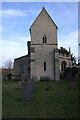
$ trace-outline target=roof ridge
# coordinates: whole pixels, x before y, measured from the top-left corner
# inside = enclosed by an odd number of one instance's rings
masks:
[[[31,30],[31,28],[35,22],[36,20],[43,10],[45,11],[53,23],[56,27],[58,30],[58,28],[54,21],[53,21],[51,17],[45,8],[44,6],[42,9],[32,24],[30,28]]]

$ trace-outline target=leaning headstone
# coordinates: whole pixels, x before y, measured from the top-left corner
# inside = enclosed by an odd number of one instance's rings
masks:
[[[22,95],[22,100],[27,101],[33,100],[32,99],[32,97],[33,85],[31,81],[26,81],[22,83],[22,88],[21,91],[22,89],[21,93],[22,91],[21,95],[22,93],[21,97]]]

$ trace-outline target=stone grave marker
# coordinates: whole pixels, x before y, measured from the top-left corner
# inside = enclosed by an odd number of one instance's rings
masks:
[[[21,94],[22,100],[28,101],[32,100],[32,83],[30,81],[26,81],[22,83],[22,89]]]
[[[33,100],[32,99],[32,95],[35,91],[35,82],[31,80],[27,81],[26,81],[22,83],[21,94],[22,100],[27,101]]]

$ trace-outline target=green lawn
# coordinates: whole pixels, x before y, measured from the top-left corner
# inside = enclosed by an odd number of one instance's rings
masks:
[[[78,83],[75,81],[63,81],[51,82],[51,83],[53,87],[53,91],[46,91],[47,85],[48,87],[49,82],[36,82],[36,91],[33,95],[33,97],[32,101],[22,101],[21,98],[21,88],[19,88],[19,82],[15,82],[5,81],[3,83],[3,87],[2,98],[3,96],[2,105],[2,114],[3,118],[78,118]],[[71,87],[71,89],[68,88]]]

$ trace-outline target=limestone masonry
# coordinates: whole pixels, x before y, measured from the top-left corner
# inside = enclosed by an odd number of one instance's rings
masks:
[[[14,69],[13,74],[16,75],[20,76],[22,80],[26,80],[35,78],[35,80],[58,80],[60,79],[60,75],[64,73],[65,68],[69,66],[70,68],[72,65],[71,56],[71,52],[69,48],[69,51],[65,50],[62,46],[61,49],[58,49],[58,45],[57,34],[58,27],[57,26],[51,18],[45,9],[46,8],[42,8],[42,9],[38,16],[30,28],[31,41],[29,41],[27,42],[28,48],[28,55],[24,56],[21,57],[14,60]]]

